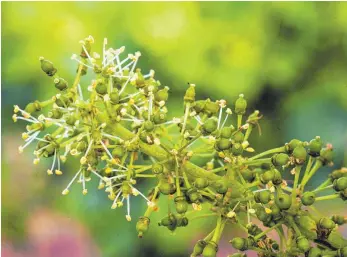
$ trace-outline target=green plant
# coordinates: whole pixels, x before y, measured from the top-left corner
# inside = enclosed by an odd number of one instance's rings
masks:
[[[295,139],[280,147],[251,156],[254,150],[248,141],[250,134],[256,129],[260,130],[259,121],[262,117],[258,110],[246,116],[247,102],[242,93],[234,103],[235,124],[231,126],[233,113],[224,100],[213,101],[209,99],[196,100],[195,84],[189,84],[184,97],[184,115],[178,118],[169,118],[166,105],[169,88],[161,85],[159,81],[154,79],[154,70],[144,75],[136,66],[141,53],[130,54],[123,60],[119,59],[125,48],[107,49],[105,38],[102,56],[90,51],[94,40],[91,36],[81,41],[82,49],[79,58],[73,54],[72,59],[78,62],[77,75],[72,85],[58,75],[57,69],[51,62],[41,57],[41,68],[52,80],[59,93],[47,100],[29,103],[23,110],[15,105],[13,119],[30,122],[23,134],[24,145],[19,147],[20,153],[32,142],[37,141],[35,164],[42,158],[52,158],[52,166],[46,171],[50,175],[62,175],[61,162],[65,162],[68,156],[79,159],[80,167],[61,194],[67,195],[73,182],[82,183],[82,194],[87,194],[87,183],[93,175],[99,182],[99,189],[105,188],[113,208],[121,207],[126,202],[126,219],[131,222],[130,205],[131,197],[140,195],[149,205],[135,226],[140,238],[149,230],[151,213],[157,209],[157,202],[161,200],[168,201],[169,209],[158,225],[166,227],[171,231],[188,225],[190,213],[200,211],[204,205],[209,206],[210,213],[199,217],[216,216],[216,228],[203,239],[198,241],[191,256],[216,256],[220,239],[227,223],[235,223],[248,234],[246,238],[233,238],[230,242],[234,248],[240,251],[253,250],[260,256],[347,256],[347,241],[337,232],[337,226],[347,223],[347,219],[342,216],[323,217],[313,206],[315,202],[338,198],[347,201],[347,168],[333,171],[323,183],[313,191],[305,191],[305,186],[322,166],[331,165],[333,158],[333,147],[328,143],[325,147],[319,136],[306,143]],[[146,195],[136,188],[137,178],[155,180],[157,185]],[[86,74],[88,69],[93,71],[96,77],[88,88],[87,100],[80,84],[81,77]],[[288,186],[282,175],[290,172],[294,177],[294,187]],[[280,238],[279,243],[269,237],[268,232],[276,230]],[[202,157],[207,157],[209,161],[204,165],[197,165],[193,162]],[[251,221],[258,219],[267,228],[263,230]],[[331,195],[317,196],[328,189],[335,191]],[[239,252],[232,256],[245,256]],[[43,114],[43,109],[48,109],[47,113]]]

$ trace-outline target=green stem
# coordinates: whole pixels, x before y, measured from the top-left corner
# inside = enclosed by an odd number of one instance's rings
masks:
[[[272,231],[272,230],[277,228],[283,224],[283,222],[279,222],[281,223],[278,223],[275,225],[265,230],[254,237],[255,242],[256,241],[260,239],[262,237],[268,233]]]
[[[74,82],[72,86],[73,89],[76,88],[79,82],[81,77],[81,73],[83,68],[83,65],[81,64],[79,64],[78,69]]]
[[[177,151],[180,152],[186,148],[190,145],[195,141],[200,138],[201,134],[200,133],[197,135],[183,146]]]
[[[292,204],[294,204],[296,199],[297,194],[297,190],[300,174],[301,169],[302,167],[301,165],[297,165],[295,168],[295,175],[293,188],[291,194],[292,192]]]
[[[250,123],[249,126],[245,134],[244,141],[247,141],[252,131],[253,127]]]
[[[275,153],[278,153],[285,152],[285,147],[283,146],[284,147],[280,147],[268,150],[268,151],[263,152],[248,159],[249,160],[254,160],[259,158],[263,156]]]
[[[211,240],[212,241],[216,243],[218,243],[220,239],[225,225],[225,221],[223,221],[221,216],[218,216],[217,223],[215,230],[215,231]]]
[[[242,116],[244,116],[239,114],[237,117],[237,127],[240,128],[242,124]]]
[[[321,189],[322,188],[326,187],[327,186],[332,182],[331,179],[332,178],[329,178],[325,181],[312,192],[315,192]]]
[[[316,198],[316,201],[329,200],[335,199],[340,197],[340,195],[338,194],[334,194],[330,195],[319,197]]]
[[[260,165],[267,163],[270,163],[271,162],[271,158],[264,158],[262,159],[254,160],[250,160],[249,158],[249,160],[244,162],[243,164],[245,164],[249,166],[253,166]]]
[[[304,188],[307,182],[309,181],[319,168],[321,168],[323,164],[319,159],[317,159],[313,167],[310,171],[302,180],[301,186],[301,190],[303,193],[304,189]]]
[[[212,214],[207,214],[195,216],[189,219],[190,222],[197,219],[209,217],[215,216],[218,214],[216,213],[210,213]]]
[[[316,189],[312,192],[317,193],[323,191],[327,189],[331,189],[333,186],[334,185],[330,185],[322,188]]]

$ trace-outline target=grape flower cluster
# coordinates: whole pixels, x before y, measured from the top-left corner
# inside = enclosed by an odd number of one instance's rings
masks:
[[[230,108],[225,100],[196,99],[195,84],[189,84],[183,99],[184,111],[181,117],[170,117],[167,106],[169,87],[161,85],[153,70],[143,74],[137,65],[141,52],[124,55],[125,47],[107,49],[107,39],[104,39],[102,55],[92,51],[94,38],[90,36],[80,41],[81,53],[70,58],[77,63],[77,73],[72,85],[59,75],[56,67],[46,59],[40,56],[41,67],[57,90],[57,94],[45,101],[34,101],[22,109],[15,104],[13,122],[23,120],[27,122],[26,131],[21,135],[25,143],[18,148],[20,153],[31,144],[36,143],[34,164],[38,164],[42,158],[50,158],[51,164],[46,171],[48,175],[65,175],[61,165],[69,159],[77,159],[80,164],[78,170],[66,175],[73,177],[61,194],[67,195],[74,183],[79,183],[83,194],[88,194],[88,183],[92,178],[99,181],[98,189],[104,189],[110,199],[112,209],[124,206],[126,220],[131,221],[131,199],[139,195],[148,204],[145,212],[137,221],[136,228],[140,238],[149,230],[151,213],[158,210],[158,201],[167,201],[169,208],[159,224],[171,231],[188,226],[191,214],[207,209],[208,213],[197,217],[216,217],[216,226],[208,235],[197,242],[192,251],[191,257],[197,256],[212,257],[217,255],[219,241],[228,224],[237,224],[245,233],[246,237],[235,237],[230,240],[231,246],[238,251],[230,256],[237,257],[246,256],[246,251],[251,250],[257,252],[258,256],[306,256],[311,257],[326,256],[347,257],[347,240],[336,229],[347,222],[347,218],[342,215],[324,216],[314,207],[314,203],[339,198],[345,205],[347,198],[347,168],[332,171],[325,181],[309,192],[305,187],[321,167],[331,165],[333,160],[333,148],[331,144],[324,144],[318,136],[307,142],[294,139],[282,146],[257,154],[248,140],[253,131],[261,132],[259,122],[262,116],[258,110],[246,115],[247,101],[241,93]],[[148,193],[138,190],[136,184],[139,179],[155,181],[155,185]],[[96,79],[82,85],[81,78],[88,72],[93,72]],[[290,187],[282,176],[293,176],[294,183]],[[268,235],[275,230],[278,235],[278,242]]]

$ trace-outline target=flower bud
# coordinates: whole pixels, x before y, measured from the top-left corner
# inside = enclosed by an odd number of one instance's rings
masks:
[[[272,170],[268,170],[266,171],[262,174],[260,175],[260,179],[263,184],[267,184],[268,183],[272,180],[273,180],[274,176],[274,171]]]
[[[308,148],[308,152],[311,156],[315,157],[319,156],[319,154],[322,148],[323,143],[322,142],[321,138],[318,136],[317,136],[309,142]]]
[[[194,185],[197,189],[202,189],[206,188],[209,184],[209,182],[206,178],[202,177],[198,177],[196,180],[195,178]]]
[[[271,160],[273,164],[273,165],[278,166],[282,166],[286,165],[289,161],[289,156],[287,154],[283,153],[278,153],[280,154],[274,154],[276,155],[272,156]]]
[[[68,88],[68,84],[67,81],[62,78],[56,78],[55,80],[54,78],[54,83],[56,88],[61,91],[66,90]]]
[[[237,237],[236,237],[230,241],[230,242],[234,248],[238,250],[243,251],[247,250],[249,248],[248,241],[248,240],[243,238]]]
[[[66,124],[71,125],[69,126],[73,126],[75,125],[77,120],[77,115],[76,117],[75,113],[72,113],[66,117]]]
[[[173,194],[176,192],[176,187],[174,183],[169,183],[165,180],[162,180],[159,186],[159,190],[162,194],[166,195]]]
[[[271,199],[271,194],[269,190],[263,190],[265,191],[256,192],[254,196],[255,201],[258,203],[267,204]]]
[[[333,149],[329,147],[325,148],[324,148],[320,151],[320,155],[319,159],[322,161],[323,165],[330,164],[328,163],[332,162],[333,158]]]
[[[193,106],[193,110],[198,114],[203,111],[204,111],[205,106],[206,104],[206,100],[198,100],[200,101],[195,101]]]
[[[221,138],[225,138],[227,139],[231,138],[233,130],[234,130],[234,127],[232,126],[228,127],[223,127],[220,132],[220,136]]]
[[[191,257],[195,257],[201,255],[204,249],[207,244],[208,243],[204,240],[198,240],[193,249],[193,254],[192,252]]]
[[[240,131],[238,131],[232,135],[232,138],[233,142],[242,143],[244,140],[244,134]]]
[[[146,131],[149,132],[153,131],[154,127],[154,125],[152,121],[147,120],[147,121],[144,122],[143,126]]]
[[[136,225],[136,229],[138,233],[138,237],[140,238],[144,237],[143,236],[148,230],[150,222],[150,219],[148,217],[144,216],[140,217]]]
[[[114,89],[114,91],[110,93],[109,98],[110,96],[110,103],[114,105],[119,103],[119,95],[118,90],[115,91]]]
[[[286,194],[282,193],[280,193],[276,195],[275,200],[276,205],[282,210],[287,210],[291,207],[292,201],[290,196]]]
[[[167,118],[166,114],[163,112],[156,112],[158,113],[154,114],[153,118],[153,122],[156,124],[160,124],[166,122]]]
[[[201,126],[201,130],[204,135],[208,135],[212,133],[217,129],[218,123],[217,119],[214,117],[207,119],[203,125]]]
[[[105,95],[107,92],[107,85],[102,81],[98,81],[95,87],[95,91],[99,94],[101,95]]]
[[[125,153],[125,151],[124,147],[123,147],[119,145],[115,146],[115,147],[112,152],[112,156],[115,158],[119,158],[118,159],[123,157]]]
[[[279,185],[283,183],[281,182],[283,182],[281,173],[276,169],[274,169],[273,172],[274,176],[272,180],[272,183],[275,185]]]
[[[311,248],[308,253],[307,257],[322,257],[322,253],[320,249],[316,247],[312,248]]]
[[[347,187],[347,177],[342,177],[337,179],[336,179],[333,184],[333,188],[337,191],[342,191],[346,189]]]
[[[46,60],[42,57],[40,57],[41,67],[42,70],[49,76],[53,76],[58,71],[56,70],[58,69],[54,68],[53,63],[47,60]]]
[[[267,213],[264,207],[260,206],[261,207],[256,208],[256,214],[259,220],[265,223],[269,223],[271,221],[272,217],[272,213]]]
[[[184,97],[184,101],[187,102],[194,102],[195,100],[195,84],[189,84],[189,88],[187,89]]]
[[[228,189],[227,184],[224,180],[218,180],[215,184],[215,186],[217,193],[222,194],[226,193]]]
[[[210,116],[215,115],[217,114],[220,108],[219,104],[216,102],[211,102],[210,99],[207,99],[205,103],[204,110],[204,112]]]
[[[185,197],[183,196],[176,196],[174,200],[175,204],[175,206],[177,213],[182,214],[187,212],[188,208],[188,204]]]
[[[256,172],[254,170],[246,169],[244,170],[242,170],[241,173],[242,177],[248,182],[253,182],[255,180],[256,176]]]
[[[311,192],[306,192],[302,195],[301,200],[301,201],[303,205],[308,206],[312,205],[315,201],[315,193]]]
[[[347,257],[347,246],[344,247],[337,250],[338,257]]]
[[[155,101],[159,102],[164,101],[166,102],[168,98],[168,92],[169,88],[167,87],[166,87],[162,89],[157,91],[154,97],[155,99]]]
[[[292,139],[290,142],[285,145],[286,150],[290,155],[296,147],[302,144],[302,142],[300,140],[296,139]]]
[[[186,227],[188,225],[189,221],[187,217],[179,215],[176,215],[177,225],[177,227]]]
[[[186,193],[186,194],[191,202],[194,203],[198,202],[200,200],[201,196],[198,192],[197,189],[193,188],[189,188]]]
[[[48,117],[55,119],[60,119],[63,115],[63,113],[58,109],[53,109],[48,113]]]
[[[233,155],[238,156],[242,154],[243,153],[243,149],[242,144],[238,143],[236,143],[232,145],[231,151]]]
[[[165,217],[160,221],[158,225],[160,226],[164,226],[168,228],[169,230],[174,231],[176,229],[177,225],[177,220],[175,216],[171,213],[169,215]]]
[[[37,101],[33,102],[35,103],[31,103],[27,104],[27,105],[24,110],[26,112],[30,114],[41,110],[42,109],[39,102]]]
[[[159,174],[163,173],[164,169],[163,165],[159,163],[154,163],[152,166],[152,172],[155,174]]]
[[[242,94],[240,94],[238,99],[236,100],[235,105],[235,113],[239,115],[243,115],[245,113],[247,106],[247,101],[244,99],[244,95]]]
[[[202,255],[204,256],[202,257],[215,257],[217,253],[218,249],[218,245],[214,242],[213,241],[209,241],[205,247],[204,247]]]
[[[217,140],[215,144],[215,147],[217,151],[222,151],[227,150],[231,147],[231,143],[229,139],[222,138],[218,140]]]
[[[295,147],[292,154],[295,159],[295,160],[298,165],[302,165],[306,160],[307,156],[307,152],[305,148],[301,145],[300,145],[296,147]]]
[[[343,217],[345,216],[338,215],[334,215],[331,217],[332,221],[333,221],[338,225],[342,225],[347,223],[347,218]]]
[[[328,218],[324,217],[320,219],[318,225],[321,228],[330,230],[334,229],[336,225],[335,222]]]
[[[310,243],[307,238],[303,236],[299,236],[296,240],[297,246],[301,252],[307,252],[310,248]]]

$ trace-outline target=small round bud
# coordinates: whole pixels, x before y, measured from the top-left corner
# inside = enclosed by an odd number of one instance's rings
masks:
[[[149,218],[145,216],[141,216],[138,221],[136,225],[136,229],[138,233],[138,237],[140,238],[144,237],[143,236],[148,230],[150,222],[150,220]]]
[[[337,179],[336,179],[333,184],[333,188],[337,191],[342,191],[346,189],[347,187],[347,177],[342,177]]]
[[[189,88],[187,89],[184,97],[184,101],[187,102],[194,102],[195,100],[195,84],[189,84]]]
[[[258,203],[267,204],[271,199],[271,195],[270,191],[266,190],[258,192],[256,192],[254,196],[255,201]]]
[[[212,118],[207,119],[205,123],[201,126],[202,133],[205,135],[208,135],[212,133],[217,129],[218,123],[218,122],[216,118],[212,117]]]
[[[234,142],[241,143],[244,141],[244,134],[240,131],[238,131],[232,135],[232,139]]]
[[[163,194],[165,195],[174,194],[176,191],[176,187],[174,183],[168,183],[168,182],[164,180],[160,183],[159,187],[159,191]]]
[[[223,151],[229,149],[231,146],[231,141],[228,139],[222,138],[217,141],[216,140],[215,147],[217,151]]]
[[[296,240],[297,246],[301,252],[305,252],[309,251],[310,247],[310,243],[307,238],[303,236],[299,236]]]
[[[202,177],[197,178],[194,182],[194,186],[198,189],[202,189],[206,188],[209,184],[209,182],[206,178]]]
[[[260,179],[263,184],[266,184],[272,180],[273,180],[274,176],[274,171],[272,170],[267,170],[269,171],[265,171],[262,175],[261,173]]]
[[[218,180],[215,184],[215,186],[217,193],[222,194],[226,193],[228,189],[227,184],[224,180]]]
[[[278,153],[280,154],[275,154],[271,159],[271,160],[273,164],[273,165],[278,166],[282,166],[286,165],[289,161],[289,156],[287,154],[283,153]]]
[[[295,147],[292,154],[295,159],[295,160],[298,165],[302,165],[306,160],[307,156],[307,152],[305,148],[301,145],[300,145],[296,147]]]
[[[154,114],[153,118],[153,122],[156,124],[160,124],[166,122],[167,118],[167,117],[166,113],[162,112],[156,112],[158,113]]]
[[[53,76],[58,71],[56,70],[58,69],[54,68],[53,63],[47,60],[46,60],[42,57],[40,57],[41,67],[42,70],[49,76]]]
[[[243,115],[245,113],[247,106],[247,101],[244,99],[244,95],[242,94],[240,94],[238,99],[236,100],[235,105],[235,113],[239,115]]]
[[[300,140],[296,139],[292,139],[290,142],[285,145],[286,150],[290,155],[296,147],[302,144],[302,142]]]
[[[227,138],[227,139],[231,138],[233,130],[234,130],[234,127],[230,126],[231,127],[224,127],[221,129],[220,136],[222,138]]]
[[[98,82],[95,87],[96,92],[101,95],[105,95],[107,92],[107,85],[101,81],[98,81]]]
[[[191,257],[196,257],[202,254],[202,253],[204,249],[207,244],[208,243],[204,240],[198,240],[193,249],[193,254],[192,252]]]
[[[116,146],[113,150],[112,152],[112,156],[115,158],[122,158],[124,156],[125,152],[125,151],[124,147],[120,146]]]
[[[154,125],[152,121],[147,120],[147,121],[144,122],[143,126],[146,131],[149,132],[153,131],[154,127]]]
[[[321,228],[330,230],[334,228],[335,228],[336,224],[330,219],[325,217],[320,219],[318,224]]]
[[[317,136],[316,138],[312,139],[309,143],[308,147],[308,151],[309,155],[315,157],[319,156],[319,154],[322,148],[323,143],[322,142],[321,138]]]
[[[110,102],[110,103],[114,105],[119,103],[119,95],[118,90],[116,91],[114,91],[109,94]]]
[[[177,213],[182,214],[186,213],[188,209],[188,204],[185,197],[183,196],[177,196],[176,198],[175,196],[174,203],[175,201],[175,206]]]
[[[233,239],[230,242],[234,248],[238,250],[243,251],[247,250],[249,248],[248,243],[249,242],[245,239],[243,238],[237,237]]]
[[[306,192],[302,195],[301,200],[301,201],[303,205],[308,206],[312,205],[315,201],[315,193],[311,192]]]
[[[215,257],[217,253],[218,249],[218,245],[214,242],[213,241],[209,241],[205,247],[204,247],[202,255],[204,256],[202,257]]]
[[[275,202],[278,207],[282,210],[287,210],[291,207],[292,201],[290,196],[286,194],[282,193],[281,194],[277,194],[277,196],[275,198]]]
[[[345,216],[338,215],[334,215],[331,217],[332,221],[333,221],[338,225],[342,225],[347,223],[347,218],[343,217]]]
[[[54,79],[54,81],[55,87],[61,91],[66,90],[68,88],[68,84],[67,81],[62,78],[58,78]]]
[[[233,155],[238,156],[242,154],[243,153],[243,149],[242,144],[238,143],[236,143],[232,145],[231,151]]]
[[[325,147],[327,148],[323,148],[320,152],[320,156],[319,159],[321,160],[324,165],[329,164],[331,161],[332,163],[333,157],[333,148],[331,147]]]
[[[168,92],[169,88],[168,87],[164,87],[166,88],[157,91],[154,96],[155,101],[159,102],[164,101],[165,103],[168,99]]]
[[[197,189],[193,188],[189,188],[186,193],[186,194],[191,202],[195,203],[199,201],[201,197],[202,196],[198,193]]]
[[[322,257],[322,253],[320,249],[315,247],[316,248],[311,248],[308,253],[307,257]]]
[[[30,114],[41,110],[42,109],[39,102],[33,102],[35,103],[31,103],[27,104],[27,105],[24,110],[26,112]]]

